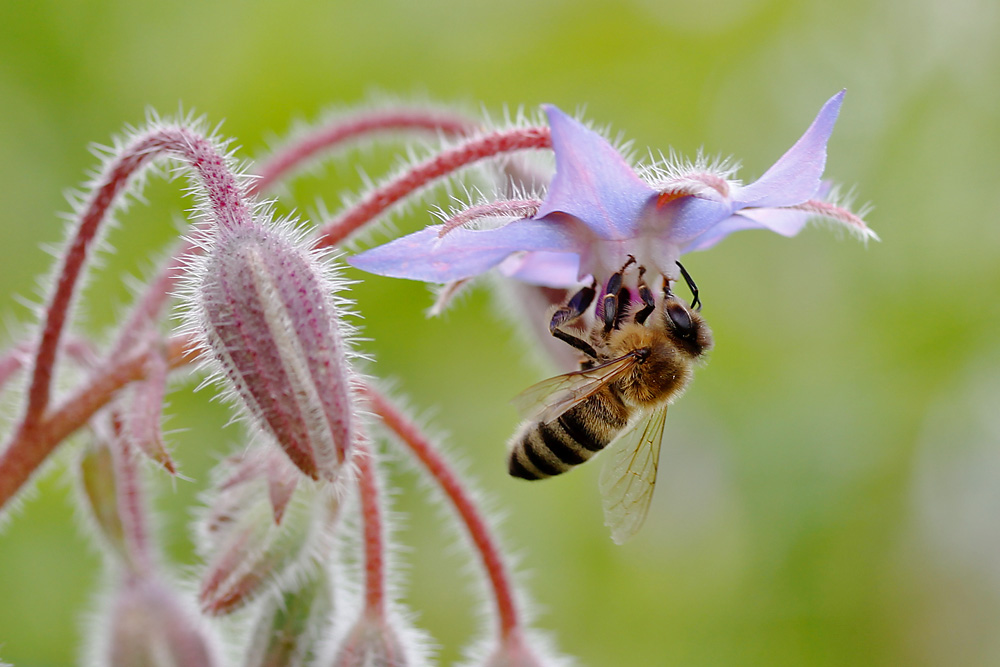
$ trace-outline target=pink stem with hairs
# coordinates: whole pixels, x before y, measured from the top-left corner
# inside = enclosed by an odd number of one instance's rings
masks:
[[[244,201],[241,189],[226,163],[210,141],[183,127],[156,128],[134,140],[109,167],[82,213],[72,240],[64,256],[55,290],[50,300],[35,357],[32,378],[29,386],[27,402],[19,431],[30,432],[42,418],[49,403],[56,351],[67,320],[74,294],[92,245],[103,222],[134,175],[159,154],[167,153],[185,159],[199,172],[214,220],[221,225],[234,225],[249,221],[250,211]]]
[[[399,108],[363,113],[350,117],[337,119],[328,125],[309,132],[276,152],[260,165],[257,171],[258,177],[249,190],[254,196],[267,189],[291,170],[299,167],[318,153],[358,137],[382,131],[421,130],[452,135],[468,134],[475,130],[476,125],[463,116],[428,110]]]
[[[340,147],[347,142],[370,134],[408,130],[420,130],[438,132],[448,135],[466,134],[476,127],[472,121],[464,117],[422,109],[396,108],[343,118],[304,134],[281,149],[262,163],[258,171],[258,178],[247,184],[247,195],[257,196],[322,151],[328,151]],[[152,282],[132,312],[113,349],[112,357],[117,356],[135,342],[136,334],[156,318],[174,289],[187,258],[199,251],[197,243],[189,237]]]
[[[357,479],[363,527],[363,538],[365,561],[365,614],[369,619],[384,621],[386,609],[385,532],[380,504],[378,483],[373,452],[369,443],[362,437],[355,443],[357,453],[355,460],[358,472]]]
[[[46,418],[29,431],[22,431],[0,448],[0,509],[8,502],[62,441],[83,425],[111,400],[119,390],[129,383],[143,378],[148,362],[149,350],[138,350],[116,360],[114,364],[95,373],[87,383],[62,404],[48,413]],[[197,354],[195,343],[189,338],[177,336],[167,342],[167,357],[170,367],[174,368],[193,362]]]
[[[318,248],[335,246],[392,206],[432,182],[478,161],[516,151],[531,149],[543,149],[552,147],[549,127],[527,127],[494,132],[470,139],[457,146],[447,149],[407,170],[390,181],[368,193],[361,201],[321,228],[314,245]]]
[[[489,580],[496,606],[500,637],[505,641],[520,634],[520,619],[511,579],[499,547],[479,509],[455,473],[433,445],[409,419],[375,388],[368,384],[362,390],[372,410],[396,435],[427,470],[444,492],[460,517],[478,553]]]
[[[141,326],[155,319],[173,288],[186,255],[198,249],[190,240],[156,279],[133,312],[104,368],[60,408],[46,415],[56,349],[68,312],[73,290],[98,227],[133,174],[155,154],[171,149],[181,155],[211,146],[207,141],[182,128],[159,129],[133,142],[112,165],[86,209],[64,264],[36,353],[29,400],[22,423],[0,452],[0,509],[6,504],[63,439],[81,426],[125,384],[141,378],[146,352],[128,353]],[[471,139],[420,164],[374,192],[322,230],[314,244],[317,248],[335,245],[395,203],[433,181],[480,160],[520,150],[552,147],[548,127],[534,127],[495,132]],[[250,213],[238,196],[237,183],[218,174],[205,179],[205,171],[224,163],[217,153],[214,158],[200,154],[190,160],[202,174],[206,188],[215,187],[208,195],[212,211],[232,223],[236,213]],[[173,349],[183,348],[191,342],[176,336],[167,343]],[[341,141],[349,138],[348,134],[330,132]],[[295,166],[286,160],[284,170]],[[173,368],[175,357],[169,356]]]

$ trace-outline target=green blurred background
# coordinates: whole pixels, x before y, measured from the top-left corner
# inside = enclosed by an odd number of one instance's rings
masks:
[[[0,12],[0,196],[3,206],[0,281],[5,322],[29,320],[16,295],[32,297],[51,260],[39,247],[62,239],[63,193],[96,164],[85,148],[143,121],[145,109],[196,109],[242,145],[241,157],[259,156],[298,119],[314,119],[328,106],[357,103],[378,92],[423,97],[496,111],[550,101],[624,133],[637,147],[737,156],[744,180],[755,178],[799,136],[824,101],[843,86],[849,90],[831,145],[827,173],[876,206],[867,220],[884,240],[866,248],[845,235],[814,226],[793,240],[759,232],[742,233],[686,261],[702,288],[718,347],[670,418],[655,504],[639,537],[615,548],[602,525],[595,464],[545,484],[525,485],[504,475],[504,444],[517,419],[507,399],[545,375],[482,289],[437,321],[423,318],[431,297],[423,285],[368,277],[355,290],[375,374],[391,379],[464,463],[503,521],[504,540],[519,559],[541,628],[552,631],[560,648],[589,665],[1000,665],[1000,300],[1000,169],[1000,6],[993,0],[847,0],[833,4],[767,0],[585,2],[196,2],[144,3],[45,1],[4,4]],[[63,665],[77,661],[100,580],[100,560],[77,526],[65,469],[72,444],[0,534],[0,658],[18,665]],[[398,462],[394,468],[408,601],[450,662],[475,632],[473,584],[447,518]],[[222,408],[188,382],[170,395],[175,457],[194,481],[161,484],[162,542],[181,569],[194,565],[185,521],[210,464],[241,441]],[[119,251],[90,282],[78,326],[102,333],[129,301],[125,275],[146,273],[188,205],[176,184],[153,179],[146,191],[150,206],[134,205],[108,239]],[[334,211],[342,195],[362,183],[352,161],[298,179],[283,196],[281,209],[314,214],[319,197]],[[392,150],[357,153],[373,176],[392,164]],[[425,206],[393,219],[401,231],[427,223]]]

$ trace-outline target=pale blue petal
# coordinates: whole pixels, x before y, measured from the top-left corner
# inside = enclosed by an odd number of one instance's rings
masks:
[[[826,103],[804,135],[757,181],[736,191],[733,198],[737,208],[788,206],[799,204],[815,196],[819,188],[826,161],[826,145],[831,134],[841,106],[845,91],[841,90]]]
[[[689,196],[669,202],[651,215],[664,219],[662,227],[667,229],[666,240],[677,245],[682,245],[703,234],[731,216],[734,211],[730,202],[702,198],[694,196]]]
[[[544,105],[551,128],[553,149],[556,160],[556,172],[536,219],[555,213],[565,213],[582,221],[596,236],[606,239],[621,239],[633,237],[637,230],[637,222],[647,204],[655,195],[654,190],[637,176],[621,155],[601,136],[552,105]]]
[[[793,236],[799,233],[810,217],[816,214],[797,210],[768,208],[766,209],[745,209],[719,223],[682,247],[682,252],[688,252],[708,249],[733,232],[749,229],[767,229],[787,237]]]
[[[577,252],[578,248],[566,225],[545,221],[519,220],[495,229],[484,230],[456,229],[439,239],[440,225],[435,225],[349,258],[347,263],[368,272],[386,276],[441,283],[472,277],[491,269],[514,252],[524,250],[541,250],[557,252]]]
[[[527,283],[549,287],[571,287],[579,282],[580,259],[578,254],[572,253],[556,253],[545,251],[537,251],[512,254],[499,265],[499,271],[507,276]]]

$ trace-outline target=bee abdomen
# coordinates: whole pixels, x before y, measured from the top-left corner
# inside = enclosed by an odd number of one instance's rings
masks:
[[[610,424],[599,430],[595,430],[584,416],[585,406],[576,406],[549,423],[538,423],[530,425],[516,436],[509,455],[508,466],[510,475],[530,480],[541,479],[562,473],[588,460],[607,445],[620,428],[609,428]]]

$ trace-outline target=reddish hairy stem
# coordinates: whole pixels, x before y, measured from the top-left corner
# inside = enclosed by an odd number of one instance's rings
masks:
[[[813,213],[833,219],[856,228],[866,235],[875,235],[867,226],[861,217],[842,207],[832,203],[820,200],[808,200],[802,204],[785,207],[785,208]]]
[[[321,228],[314,245],[319,248],[337,245],[367,223],[404,198],[430,183],[478,161],[511,152],[528,149],[543,149],[552,147],[549,127],[528,127],[495,132],[471,139],[457,146],[443,151],[406,171],[390,181],[372,191],[361,201]]]
[[[504,200],[473,206],[461,211],[444,222],[438,233],[439,239],[455,229],[481,218],[496,216],[528,218],[536,214],[541,207],[543,202],[538,199],[526,199],[522,200]]]
[[[109,167],[80,218],[74,239],[65,257],[56,290],[51,299],[35,359],[28,401],[20,426],[0,457],[0,508],[5,504],[59,443],[50,439],[57,433],[71,434],[111,398],[111,394],[91,393],[102,380],[97,380],[56,411],[42,418],[48,405],[56,351],[66,320],[75,287],[100,224],[112,208],[131,178],[157,154],[172,151],[190,160],[203,176],[213,212],[230,218],[249,213],[232,174],[217,174],[212,178],[205,178],[206,170],[223,168],[225,164],[206,139],[177,127],[157,130],[135,140]],[[263,177],[251,186],[252,193],[257,193],[318,151],[371,132],[415,128],[457,133],[468,131],[473,125],[464,119],[415,110],[398,110],[369,118],[352,118],[342,127],[330,126],[313,135],[307,135],[267,163]],[[135,356],[125,356],[143,329],[157,317],[175,286],[186,258],[198,250],[198,246],[189,238],[153,281],[129,317],[108,357],[111,368],[102,378],[124,373],[126,377],[114,390],[134,379],[130,374],[138,370],[125,368]],[[13,352],[0,360],[0,370],[8,375],[24,365]],[[103,396],[100,402],[81,400],[93,396]],[[65,410],[77,404],[88,406],[80,410]],[[83,415],[77,423],[70,415]],[[193,155],[202,152],[201,159]]]
[[[83,425],[100,409],[105,406],[123,386],[143,377],[148,360],[149,350],[141,350],[116,360],[98,373],[60,406],[47,414],[46,418],[19,432],[0,448],[0,509],[6,504],[62,441]],[[171,369],[192,362],[197,355],[196,344],[189,337],[175,337],[167,342],[167,359]]]
[[[226,163],[210,141],[183,127],[166,127],[155,129],[137,138],[110,164],[82,214],[59,271],[55,290],[50,300],[36,353],[26,407],[19,430],[29,431],[41,419],[49,403],[56,351],[66,323],[75,291],[93,243],[103,222],[134,175],[155,156],[166,152],[185,159],[199,172],[213,218],[219,224],[228,226],[250,221],[250,210],[245,203],[242,190]]]
[[[146,509],[136,459],[138,452],[132,447],[127,438],[123,437],[121,424],[117,422],[114,426],[116,437],[112,451],[118,498],[118,512],[121,520],[128,561],[136,574],[146,575],[151,574],[152,566]]]
[[[258,178],[249,189],[252,195],[265,190],[289,171],[300,166],[319,152],[363,135],[385,131],[408,130],[423,130],[451,135],[467,134],[475,130],[476,125],[466,118],[461,116],[428,110],[399,108],[363,113],[347,118],[339,118],[329,125],[311,131],[276,152],[258,167]]]
[[[259,166],[257,179],[248,184],[248,196],[256,196],[321,151],[333,149],[347,142],[369,134],[406,130],[436,131],[449,135],[467,134],[477,127],[470,120],[460,116],[427,110],[399,108],[338,119],[331,124],[306,133],[282,148]],[[123,328],[114,349],[113,356],[127,349],[135,340],[135,334],[156,317],[166,302],[174,288],[187,257],[198,251],[198,246],[189,238],[150,285]]]
[[[363,525],[363,536],[365,560],[365,615],[372,619],[384,620],[386,607],[385,594],[385,551],[383,522],[381,508],[379,502],[379,491],[373,452],[369,444],[363,437],[355,444],[357,453],[355,459],[358,471],[357,479]]]
[[[34,345],[29,341],[23,341],[5,352],[0,358],[0,389],[4,386],[15,373],[30,363]],[[62,351],[82,368],[91,368],[97,360],[97,352],[93,344],[82,338],[74,338],[66,341]]]
[[[363,388],[363,394],[369,402],[371,408],[408,448],[432,476],[447,496],[461,519],[480,556],[484,568],[490,581],[497,610],[500,637],[506,639],[519,630],[520,620],[509,572],[501,555],[501,551],[484,518],[468,492],[462,485],[459,478],[429,440],[387,398],[367,383]]]

